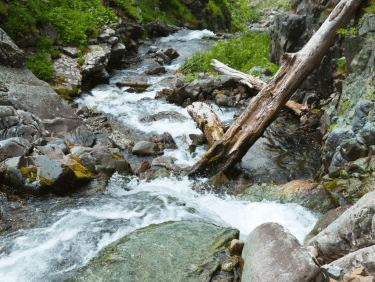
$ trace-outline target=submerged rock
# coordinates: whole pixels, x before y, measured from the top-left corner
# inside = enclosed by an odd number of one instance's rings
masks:
[[[233,239],[238,238],[240,232],[235,229],[219,227],[209,223],[181,221],[183,222],[168,222],[156,225],[152,225],[135,231],[125,236],[104,248],[83,267],[76,272],[68,281],[139,281],[200,281],[204,282],[210,281],[216,271],[220,269],[221,261],[215,255],[225,250]]]
[[[276,282],[274,281],[283,282],[304,282],[315,281],[321,271],[315,263],[307,250],[301,246],[297,239],[283,226],[276,223],[266,223],[259,226],[250,233],[246,241],[244,250],[242,254],[244,262],[244,266],[242,274],[242,282]]]

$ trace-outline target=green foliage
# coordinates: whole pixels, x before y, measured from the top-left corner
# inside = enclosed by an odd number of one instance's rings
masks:
[[[189,22],[193,27],[196,23],[196,20],[187,7],[178,0],[135,0],[135,2],[142,11],[141,16],[145,24],[146,23],[151,22],[155,20],[161,20],[167,24],[175,24],[175,20],[176,18],[180,19],[185,22]]]
[[[350,35],[355,35],[359,32],[353,27],[351,28],[350,29]]]
[[[78,61],[77,62],[78,66],[82,66],[84,64],[85,60],[83,57],[82,53],[79,53],[78,56]]]
[[[346,110],[348,107],[350,103],[350,101],[346,101],[348,102],[345,102],[341,104],[341,108],[342,110]]]
[[[337,30],[336,33],[341,36],[347,36],[348,34],[348,30],[346,29],[340,28],[342,29]]]
[[[368,13],[375,14],[375,0],[370,0],[370,6],[364,9],[366,13]]]
[[[249,5],[247,0],[240,0],[235,3],[230,3],[229,5],[229,9],[231,13],[232,21],[232,27],[233,31],[244,30],[246,30],[247,26],[246,27],[246,22],[250,22],[259,20],[260,18],[257,12],[254,7]]]
[[[184,70],[189,69],[194,71],[196,70],[204,72],[213,70],[211,63],[211,59],[216,59],[225,64],[229,64],[230,67],[245,73],[248,73],[251,68],[255,66],[266,67],[274,74],[276,73],[279,67],[268,60],[269,52],[269,37],[267,33],[247,32],[226,41],[221,40],[209,50],[200,51],[196,53],[188,60],[184,64],[181,68]]]
[[[37,50],[49,53],[53,57],[57,56],[59,53],[59,51],[54,49],[53,46],[53,42],[51,38],[49,36],[45,35],[46,36],[42,36],[37,43]]]
[[[345,66],[346,62],[345,59],[339,59],[338,62],[338,71],[341,72],[345,72]]]
[[[363,24],[364,20],[365,19],[361,18],[358,20],[358,23],[361,27]]]
[[[331,125],[330,126],[329,131],[331,132],[337,124],[336,123]]]
[[[247,5],[251,5],[259,9],[269,8],[272,9],[276,8],[288,10],[287,9],[290,7],[288,6],[290,2],[289,0],[249,0]]]
[[[104,6],[101,0],[51,0],[47,1],[35,0],[28,0],[25,6],[21,0],[11,0],[7,9],[8,16],[1,27],[13,38],[20,35],[24,32],[37,31],[35,27],[36,22],[40,22],[44,24],[51,23],[56,30],[59,36],[64,43],[71,43],[77,46],[87,46],[87,38],[96,35],[98,28],[104,24],[114,22],[117,18],[113,11],[109,8]],[[128,0],[124,1],[117,0],[124,3],[128,3]]]
[[[26,63],[27,68],[28,68],[32,71],[34,75],[40,79],[47,81],[51,80],[53,73],[53,63],[48,53],[44,51],[39,51],[29,59]]]
[[[184,78],[184,82],[187,83],[187,82],[189,83],[197,79],[199,79],[199,75],[198,74],[193,72],[194,73],[191,73],[187,74]]]

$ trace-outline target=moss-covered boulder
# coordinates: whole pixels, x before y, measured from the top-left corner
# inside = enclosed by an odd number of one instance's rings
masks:
[[[83,267],[76,272],[73,276],[65,281],[116,281],[120,282],[129,281],[210,281],[214,275],[221,268],[221,260],[214,256],[226,249],[232,240],[239,237],[239,231],[235,229],[219,227],[212,224],[197,222],[181,221],[183,222],[170,222],[149,226],[135,231],[125,236],[104,248]]]
[[[375,189],[373,184],[375,180],[375,159],[372,157],[365,157],[349,163],[342,167],[334,169],[327,175],[323,177],[320,181],[324,186],[327,191],[335,201],[341,205],[353,205],[364,195],[372,191]]]
[[[270,201],[278,201],[281,203],[296,203],[314,212],[324,214],[330,210],[338,206],[338,205],[330,195],[326,191],[323,185],[309,180],[295,180],[285,184],[277,184],[272,182],[268,183],[256,183],[244,189],[241,193],[236,196],[237,200],[242,200],[258,202],[264,199]]]

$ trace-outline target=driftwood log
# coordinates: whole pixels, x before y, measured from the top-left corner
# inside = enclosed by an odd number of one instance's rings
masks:
[[[279,70],[276,74],[252,101],[247,108],[220,140],[215,143],[197,162],[191,169],[188,174],[190,176],[205,172],[207,168],[212,168],[216,170],[219,175],[223,174],[233,167],[247,152],[250,148],[263,134],[266,129],[277,117],[280,111],[307,76],[316,68],[329,49],[334,43],[338,36],[336,32],[341,28],[346,27],[357,8],[361,4],[362,0],[341,0],[341,2],[336,6],[317,32],[312,37],[309,41],[299,52],[291,54],[285,53],[282,58],[283,63]]]
[[[211,146],[215,144],[216,142],[221,140],[224,135],[224,129],[222,124],[219,118],[207,104],[200,102],[195,102],[186,108],[189,114],[193,119],[196,122],[197,126],[202,132],[205,136],[209,145]]]
[[[152,84],[142,83],[129,83],[121,82],[117,82],[116,85],[118,87],[124,87],[124,86],[128,87],[141,88],[146,89],[151,86],[152,86]]]
[[[229,67],[217,60],[213,59],[211,64],[216,72],[230,76],[238,83],[246,85],[250,88],[254,88],[259,91],[268,85],[258,78],[254,76],[240,72]],[[307,105],[300,104],[291,100],[290,100],[284,105],[298,115],[300,116],[310,110]]]

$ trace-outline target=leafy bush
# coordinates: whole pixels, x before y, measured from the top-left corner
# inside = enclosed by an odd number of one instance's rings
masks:
[[[51,80],[54,71],[53,68],[53,63],[48,53],[44,51],[39,51],[26,62],[26,66],[32,71],[35,76],[42,80],[47,81]]]
[[[341,108],[342,110],[346,110],[350,104],[350,101],[346,101],[348,102],[345,102],[341,104]]]
[[[25,32],[35,30],[35,24],[39,21],[44,24],[51,23],[64,43],[71,43],[77,46],[87,46],[87,38],[96,34],[96,30],[104,24],[110,23],[118,19],[110,8],[103,6],[102,0],[87,0],[83,1],[77,0],[51,0],[47,1],[33,0],[27,0],[27,7],[19,0],[10,0],[7,9],[8,16],[5,21],[2,27],[12,38]],[[128,0],[120,2],[127,3]]]
[[[244,73],[248,73],[251,68],[255,66],[266,67],[274,74],[276,73],[279,67],[268,60],[269,52],[269,37],[267,33],[247,32],[226,41],[221,40],[210,49],[211,50],[200,51],[196,53],[188,60],[183,64],[182,69],[184,70],[189,69],[193,71],[197,70],[200,71],[212,71],[211,60],[216,59],[229,66]]]
[[[368,13],[375,14],[375,0],[371,0],[370,2],[370,6],[364,9],[366,13]]]

